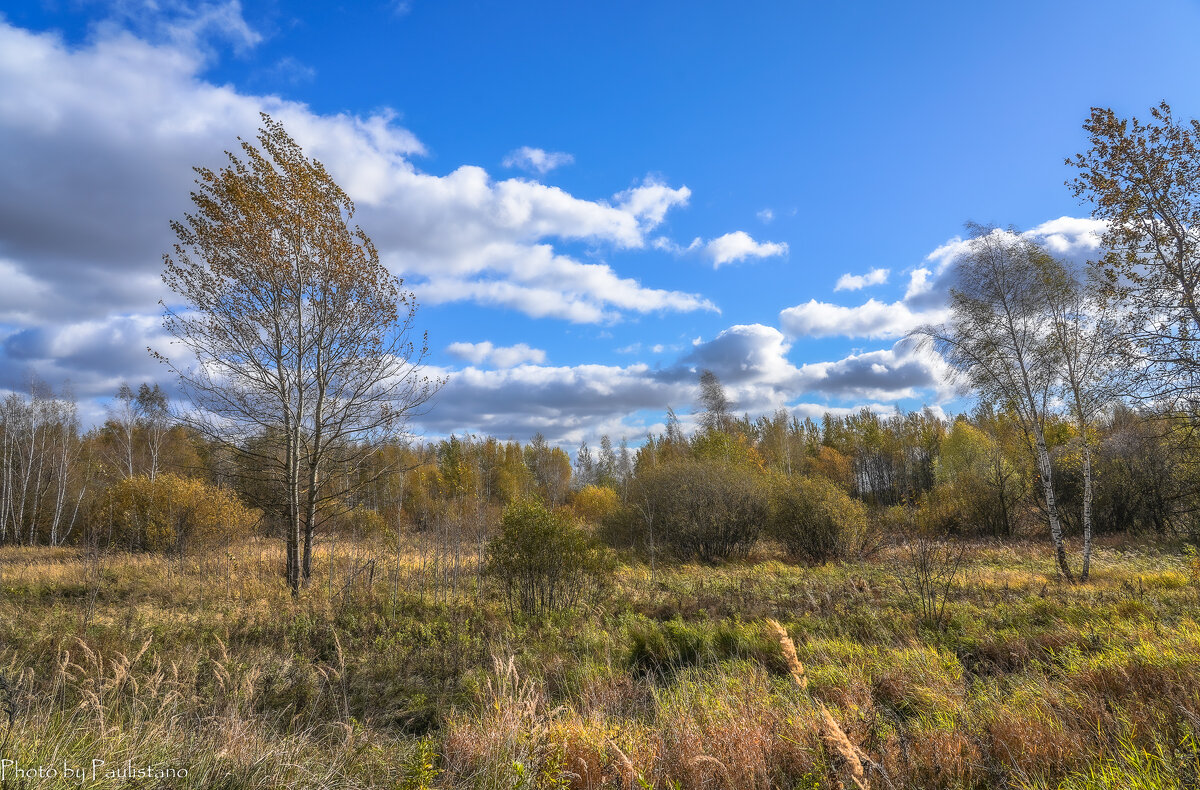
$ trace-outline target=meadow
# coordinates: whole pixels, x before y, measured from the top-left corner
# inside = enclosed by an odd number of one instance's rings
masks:
[[[1091,581],[1071,586],[1058,580],[1050,547],[1040,542],[971,542],[938,622],[921,616],[904,546],[887,547],[869,559],[817,566],[787,563],[765,543],[744,560],[716,564],[643,562],[627,557],[575,607],[541,618],[513,617],[465,548],[453,576],[407,539],[403,544],[348,540],[320,544],[312,583],[293,598],[281,577],[282,548],[277,541],[250,539],[190,558],[69,547],[0,549],[0,753],[3,787],[442,788],[1179,788],[1200,786],[1200,625],[1200,564],[1183,548],[1121,541],[1098,546]],[[63,768],[85,770],[103,761],[86,779],[65,777]]]

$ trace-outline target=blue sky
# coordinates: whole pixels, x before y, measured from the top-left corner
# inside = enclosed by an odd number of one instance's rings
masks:
[[[964,221],[1016,225],[1070,258],[1094,253],[1096,226],[1062,183],[1071,175],[1062,160],[1085,146],[1080,125],[1093,104],[1139,115],[1163,98],[1183,117],[1200,116],[1200,7],[1195,3],[604,3],[146,3],[7,3],[0,24],[0,338],[0,388],[19,389],[32,373],[59,387],[67,379],[93,421],[121,380],[163,379],[142,349],[162,342],[157,320],[159,256],[170,239],[167,221],[185,211],[191,164],[218,164],[221,150],[254,131],[257,108],[271,111],[348,189],[387,263],[415,289],[432,348],[431,365],[450,382],[418,430],[430,435],[468,430],[526,439],[535,429],[566,445],[607,433],[635,438],[660,425],[666,405],[690,413],[698,368],[717,370],[739,408],[755,414],[782,407],[804,416],[862,405],[955,408],[939,362],[900,340],[908,328],[941,315],[945,273]]]

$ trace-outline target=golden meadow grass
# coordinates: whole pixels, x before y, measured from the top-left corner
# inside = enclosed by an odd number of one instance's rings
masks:
[[[43,777],[12,784],[15,769],[105,765],[87,787],[672,788],[1142,788],[1195,787],[1200,774],[1195,737],[1200,715],[1200,588],[1187,556],[1166,549],[1101,547],[1092,583],[1071,587],[1056,582],[1048,551],[1033,545],[976,545],[951,597],[945,630],[923,627],[894,575],[898,556],[812,569],[764,556],[726,565],[622,566],[608,591],[571,615],[512,623],[494,590],[479,589],[468,562],[454,593],[440,588],[415,549],[346,543],[319,555],[314,583],[293,601],[279,578],[280,550],[270,542],[248,541],[198,560],[62,549],[0,548],[0,709],[8,787],[78,787],[80,781]],[[186,772],[186,777],[128,779],[123,769]],[[369,555],[379,568],[369,585],[353,573]]]

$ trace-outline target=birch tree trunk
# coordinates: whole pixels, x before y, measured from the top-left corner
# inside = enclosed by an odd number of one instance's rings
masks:
[[[1058,568],[1068,582],[1074,583],[1074,578],[1068,564],[1054,489],[1051,462],[1043,431],[1040,425],[1035,425],[1035,436],[1039,477],[1043,491],[1052,541],[1055,551],[1056,561]]]

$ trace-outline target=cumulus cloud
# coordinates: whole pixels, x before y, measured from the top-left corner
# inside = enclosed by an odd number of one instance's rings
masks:
[[[507,368],[527,363],[542,364],[546,358],[546,352],[523,343],[519,343],[512,346],[496,346],[489,341],[477,342],[479,343],[456,342],[449,345],[446,350],[449,354],[478,366],[488,362],[497,368]]]
[[[946,308],[952,265],[969,250],[970,240],[955,236],[930,252],[921,264],[908,271],[909,280],[902,299],[892,302],[871,299],[858,305],[843,305],[811,299],[806,303],[784,309],[780,314],[780,324],[790,337],[856,337],[876,339],[900,338],[923,324],[944,322],[948,314]],[[1043,245],[1055,255],[1077,262],[1093,257],[1099,250],[1105,223],[1099,220],[1061,217],[1038,225],[1020,235]],[[869,274],[860,276],[842,275],[834,290],[853,290],[873,283],[872,278],[884,283],[889,273],[887,269],[873,269]],[[994,229],[993,233],[1008,234],[1013,232],[1005,229]]]
[[[608,263],[583,263],[552,248],[557,242],[580,240],[617,249],[640,249],[671,208],[687,204],[691,191],[652,179],[614,195],[611,201],[582,199],[557,188],[521,179],[493,180],[483,168],[465,165],[443,176],[420,172],[412,163],[425,147],[387,111],[366,117],[316,114],[304,105],[272,96],[255,96],[206,82],[199,76],[204,60],[194,49],[150,42],[116,30],[74,48],[52,33],[31,33],[0,21],[0,138],[10,164],[0,172],[0,258],[57,294],[52,306],[62,314],[91,316],[141,308],[163,295],[156,282],[160,255],[171,242],[168,221],[186,211],[194,164],[216,166],[238,135],[252,138],[261,109],[280,119],[308,153],[322,160],[359,206],[358,221],[371,232],[387,265],[406,277],[424,301],[447,301],[460,281],[470,282],[469,299],[524,310],[533,300],[514,297],[514,291],[556,294],[577,307],[558,317],[584,321],[613,321],[628,312],[713,309],[711,303],[696,294],[642,288],[636,280],[619,277]]]
[[[643,433],[647,425],[635,415],[642,410],[663,410],[667,404],[688,402],[691,386],[678,377],[666,376],[642,364],[623,366],[585,364],[573,366],[523,365],[494,371],[471,367],[452,372],[433,409],[421,419],[421,428],[436,434],[470,431],[482,434],[525,439],[540,431],[552,442],[574,445],[585,437],[593,439],[599,432],[636,437]]]
[[[1090,218],[1077,218],[1065,216],[1039,224],[1024,234],[1041,242],[1053,254],[1076,261],[1086,260],[1100,251],[1102,237],[1106,227],[1106,221]]]
[[[549,152],[543,149],[529,146],[523,146],[506,155],[502,162],[502,166],[524,170],[542,175],[559,167],[574,163],[574,155],[564,152]]]
[[[954,395],[953,388],[948,385],[948,370],[941,357],[906,338],[887,349],[852,354],[836,361],[805,364],[799,369],[804,390],[834,394],[841,399],[866,399],[880,401],[893,401],[920,397],[921,391],[934,391],[938,400],[946,400]]]
[[[857,305],[841,305],[815,300],[781,311],[779,328],[756,323],[730,326],[709,339],[699,337],[672,362],[654,368],[640,363],[624,366],[522,367],[519,372],[470,370],[464,380],[447,388],[448,411],[437,418],[444,428],[462,420],[479,430],[504,431],[500,426],[512,426],[509,432],[522,437],[538,430],[567,445],[603,433],[634,436],[663,427],[655,419],[669,404],[687,421],[696,406],[698,371],[709,368],[719,376],[736,411],[756,415],[783,408],[795,416],[817,418],[826,413],[845,415],[866,407],[881,414],[891,412],[899,401],[927,403],[935,414],[944,416],[943,406],[958,397],[946,365],[935,352],[905,337],[913,327],[946,319],[945,288],[950,266],[966,249],[966,241],[957,237],[936,248],[919,265],[909,271],[903,298],[893,302],[871,299]],[[1028,234],[1076,260],[1096,252],[1101,227],[1092,221],[1063,218],[1034,227]],[[791,360],[794,339],[835,336],[893,341],[886,347],[855,351],[835,359],[797,364]],[[637,342],[618,351],[637,354],[646,348]]]
[[[757,241],[741,230],[679,249],[661,234],[669,213],[690,203],[690,189],[650,177],[604,198],[588,199],[527,178],[498,178],[471,164],[435,175],[417,167],[426,147],[388,110],[369,115],[321,114],[301,103],[213,84],[203,77],[212,37],[250,47],[258,40],[234,4],[179,7],[134,35],[127,24],[101,27],[85,45],[68,45],[57,34],[27,32],[0,19],[0,144],[6,153],[0,180],[0,387],[19,390],[28,374],[71,386],[81,398],[108,397],[122,380],[165,380],[143,349],[167,347],[153,304],[165,294],[158,277],[171,237],[168,222],[187,211],[194,165],[217,167],[238,136],[252,138],[263,109],[282,122],[309,154],[319,158],[357,203],[357,221],[371,234],[387,267],[404,277],[422,303],[469,302],[578,323],[607,323],[656,312],[720,311],[703,295],[649,286],[622,274],[608,261],[623,251],[652,248],[705,256],[716,266],[788,253],[787,244]],[[661,412],[668,404],[690,412],[699,368],[717,370],[739,408],[754,413],[782,407],[803,410],[824,399],[831,409],[849,409],[846,399],[905,397],[921,390],[920,365],[894,348],[798,367],[789,360],[792,338],[824,325],[811,316],[780,317],[782,330],[756,323],[733,326],[684,350],[662,345],[647,346],[652,353],[678,352],[653,369],[645,364],[549,366],[544,352],[525,344],[455,343],[447,350],[469,365],[453,375],[420,427],[435,434],[466,430],[525,438],[540,430],[555,441],[572,442],[602,430],[632,437],[661,424]],[[1070,246],[1086,230],[1062,219],[1042,231]],[[933,294],[941,268],[931,259],[920,285]],[[577,257],[568,245],[588,246],[588,258]],[[890,337],[894,329],[863,336]]]
[[[34,337],[45,350],[51,334],[92,329],[119,316],[146,315],[159,299],[170,299],[160,283],[161,255],[173,241],[168,222],[188,210],[194,165],[217,167],[238,136],[252,140],[262,110],[280,120],[309,154],[321,160],[359,206],[356,220],[371,233],[385,263],[408,282],[423,303],[468,301],[577,322],[613,322],[632,314],[717,309],[701,295],[643,286],[636,278],[620,276],[603,258],[604,250],[640,249],[671,209],[688,204],[690,190],[650,178],[605,199],[586,199],[528,179],[494,179],[480,167],[463,166],[443,175],[422,172],[414,163],[425,147],[388,109],[371,115],[319,114],[300,102],[250,94],[203,79],[213,39],[252,47],[258,40],[234,4],[176,7],[168,2],[134,34],[124,18],[99,26],[86,44],[67,44],[58,34],[30,32],[0,19],[0,141],[6,160],[0,178],[0,324],[18,333],[0,362],[10,379],[33,367],[45,378],[91,378],[90,372],[32,353]],[[586,263],[557,249],[562,242],[589,243],[593,257]],[[128,346],[143,355],[144,342]]]
[[[878,339],[897,338],[926,323],[936,323],[945,319],[945,309],[913,310],[904,301],[884,302],[873,299],[857,306],[843,306],[812,299],[807,303],[784,309],[780,314],[780,324],[788,334],[794,337],[828,337],[839,336]]]
[[[1082,262],[1095,255],[1100,249],[1101,241],[1106,225],[1106,221],[1089,218],[1077,218],[1064,216],[1040,224],[1026,231],[1020,232],[1020,236],[1042,245],[1054,255],[1076,262]],[[970,240],[956,235],[938,247],[926,256],[925,262],[933,267],[933,275],[942,276],[954,262],[968,251]],[[996,228],[989,232],[1003,236],[1012,235],[1011,229]]]
[[[690,189],[685,186],[674,189],[654,178],[646,178],[642,184],[619,193],[615,196],[619,209],[639,219],[644,230],[651,230],[662,223],[668,210],[673,207],[687,205],[691,195]]]
[[[662,430],[657,418],[670,405],[686,420],[698,400],[698,373],[705,368],[717,373],[736,411],[757,415],[783,408],[802,416],[818,416],[825,411],[838,414],[849,413],[867,405],[879,411],[890,411],[889,401],[927,396],[938,403],[954,395],[943,383],[944,363],[934,354],[903,340],[886,349],[852,354],[837,360],[796,366],[788,358],[792,345],[778,329],[760,324],[730,326],[708,341],[702,339],[668,365],[654,368],[645,364],[552,366],[530,364],[490,371],[472,366],[452,372],[435,408],[421,421],[430,432],[470,431],[523,438],[540,431],[552,441],[569,444],[607,432],[614,436],[642,436],[646,430]],[[486,359],[486,344],[464,344],[462,358],[472,361]]]
[[[100,398],[112,396],[122,381],[154,380],[161,376],[161,367],[145,352],[148,346],[166,349],[169,341],[162,331],[159,316],[131,315],[68,323],[59,326],[31,327],[12,332],[0,340],[0,387],[16,391],[24,389],[31,378],[36,377],[57,387],[66,385],[80,398]]]
[[[758,242],[745,231],[736,231],[705,241],[699,237],[694,238],[688,245],[684,246],[664,236],[655,237],[651,241],[651,246],[656,249],[681,256],[692,254],[702,255],[712,261],[714,270],[725,264],[738,262],[751,258],[765,258],[786,255],[788,251],[788,244],[781,242]]]
[[[886,284],[891,270],[884,268],[872,268],[866,275],[855,275],[847,273],[840,276],[835,285],[834,291],[849,290],[860,290],[868,286]]]
[[[738,384],[744,382],[785,382],[796,370],[787,359],[787,353],[790,347],[784,336],[778,329],[760,324],[734,325],[722,331],[712,340],[698,344],[684,358],[684,362],[690,363],[696,369],[710,369],[728,384]]]
[[[703,248],[713,262],[714,269],[728,263],[740,262],[748,258],[764,258],[785,255],[788,251],[787,243],[759,242],[743,231],[735,231],[710,240]]]
[[[468,301],[510,308],[535,318],[552,317],[579,323],[603,323],[618,320],[624,312],[688,311],[701,310],[719,312],[715,304],[699,295],[664,289],[646,288],[632,278],[622,278],[607,264],[580,262],[559,253],[550,245],[493,242],[475,249],[469,259],[449,256],[442,271],[431,272],[429,278],[419,285],[418,296],[429,303]],[[507,277],[497,278],[497,273],[504,273]]]

